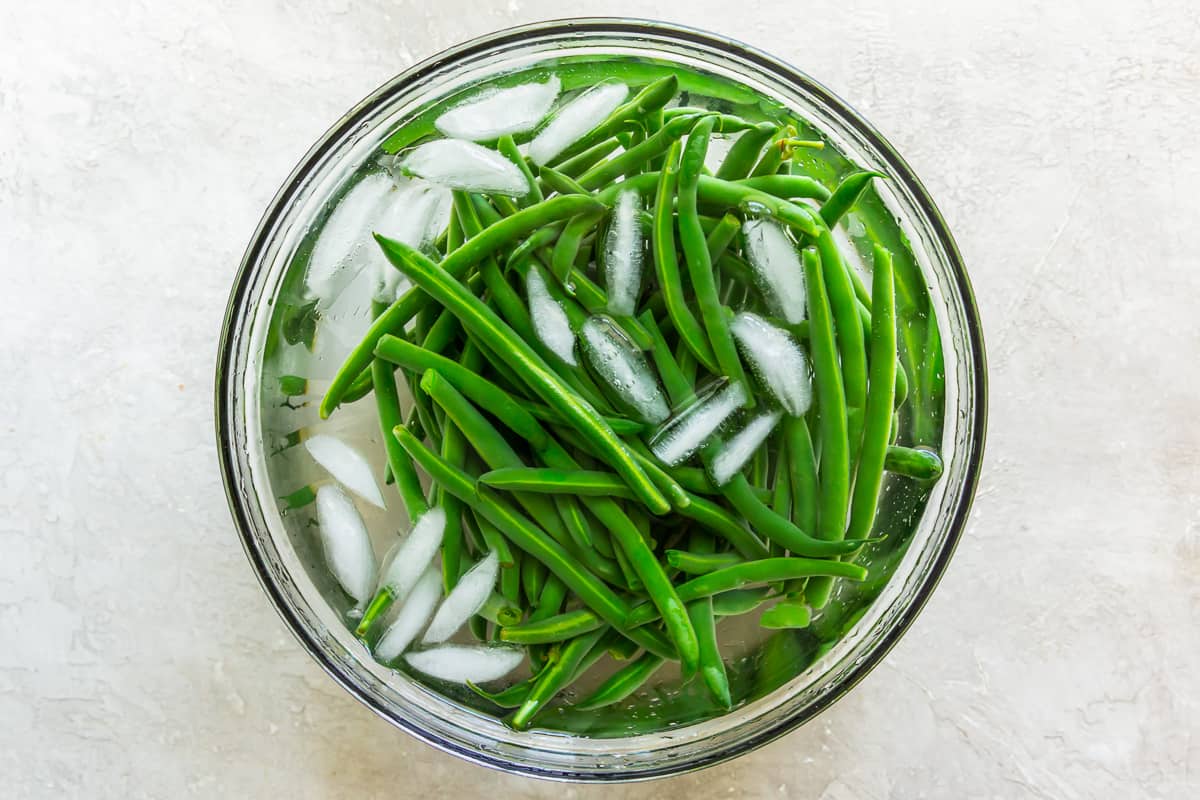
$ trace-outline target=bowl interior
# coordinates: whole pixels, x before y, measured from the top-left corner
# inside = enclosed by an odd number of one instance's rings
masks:
[[[946,564],[970,504],[983,435],[983,351],[969,286],[950,236],[923,188],[890,147],[851,110],[810,79],[756,52],[699,33],[661,25],[595,20],[547,24],[498,33],[446,52],[398,77],[351,111],[310,153],[275,199],[247,253],[229,306],[218,377],[218,422],[227,487],[250,556],[268,593],[306,648],[349,691],[389,720],[442,748],[485,763],[538,775],[593,780],[649,777],[703,766],[755,747],[811,717],[847,689],[879,659],[919,609]],[[728,95],[707,98],[745,115],[787,113],[802,131],[809,127],[834,145],[808,157],[807,169],[831,184],[858,168],[873,168],[890,175],[837,230],[844,253],[869,281],[870,241],[880,241],[895,253],[901,354],[912,375],[908,409],[901,419],[899,442],[939,449],[947,472],[933,488],[896,476],[887,477],[876,529],[890,534],[858,559],[871,573],[864,585],[839,585],[837,600],[804,631],[768,632],[750,616],[722,633],[736,706],[728,715],[706,703],[698,686],[681,687],[670,672],[626,702],[590,715],[548,714],[544,729],[516,734],[488,712],[489,706],[461,687],[425,684],[375,663],[343,621],[351,602],[328,575],[314,532],[312,506],[303,504],[304,487],[322,476],[299,444],[312,432],[334,433],[356,445],[382,474],[383,448],[372,401],[348,405],[322,423],[315,409],[328,380],[368,325],[372,283],[369,252],[350,256],[317,294],[305,274],[327,259],[328,245],[344,222],[333,209],[352,206],[355,188],[385,171],[389,152],[407,143],[395,134],[428,117],[428,108],[484,81],[552,64],[566,85],[582,85],[605,63],[651,75],[678,68],[714,80]],[[384,512],[360,505],[381,554],[407,520],[398,501]]]

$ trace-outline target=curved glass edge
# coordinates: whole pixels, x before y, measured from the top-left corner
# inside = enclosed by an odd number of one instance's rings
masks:
[[[703,768],[747,752],[783,735],[822,711],[862,679],[886,654],[922,608],[943,573],[963,530],[977,483],[984,443],[986,416],[986,366],[982,333],[971,287],[956,246],[939,212],[911,169],[874,128],[835,95],[802,73],[748,46],[696,30],[662,23],[604,19],[579,19],[535,24],[501,31],[445,51],[394,78],[348,112],[305,156],[270,204],[242,260],[226,312],[218,355],[216,383],[216,430],[227,497],[245,549],[268,596],[302,645],[341,686],[390,722],[442,750],[493,768],[542,778],[581,781],[643,780]],[[953,294],[965,323],[955,332],[966,336],[965,348],[958,353],[969,355],[972,363],[959,365],[973,418],[967,426],[971,437],[962,442],[964,473],[949,516],[948,529],[933,562],[925,569],[922,584],[869,653],[836,679],[838,684],[798,711],[731,745],[704,754],[688,754],[686,764],[665,757],[662,763],[617,773],[566,768],[553,769],[460,746],[381,706],[365,685],[349,680],[341,668],[348,664],[331,651],[329,640],[316,637],[288,600],[291,578],[260,549],[254,531],[263,529],[262,512],[242,481],[247,464],[236,436],[237,422],[246,418],[244,395],[230,389],[241,373],[235,320],[246,317],[256,265],[262,261],[266,235],[273,230],[304,182],[331,150],[381,103],[396,92],[461,59],[535,37],[543,38],[585,33],[640,36],[652,43],[656,37],[707,49],[720,56],[752,65],[829,107],[886,162],[927,220],[954,278]]]

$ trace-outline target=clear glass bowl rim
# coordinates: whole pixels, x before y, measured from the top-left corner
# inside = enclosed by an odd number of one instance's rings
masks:
[[[558,19],[527,24],[484,35],[437,53],[391,79],[351,109],[318,140],[290,174],[268,206],[239,265],[224,316],[216,366],[215,391],[215,424],[220,465],[228,503],[245,551],[265,592],[297,640],[331,678],[382,718],[427,743],[466,760],[511,773],[546,779],[585,782],[619,782],[654,779],[705,768],[753,751],[804,724],[847,693],[881,661],[917,617],[940,580],[964,530],[977,485],[985,443],[987,408],[987,370],[982,328],[973,292],[960,252],[940,212],[912,169],[879,132],[846,102],[802,71],[746,44],[694,28],[659,21],[602,17]],[[964,317],[973,419],[967,420],[969,457],[959,492],[951,508],[948,532],[913,597],[892,621],[890,630],[818,700],[772,726],[719,751],[703,753],[689,761],[622,773],[543,768],[470,749],[441,738],[415,721],[396,714],[346,678],[338,664],[328,658],[270,577],[270,568],[254,544],[254,522],[245,505],[232,443],[234,427],[232,393],[236,392],[235,343],[242,308],[268,237],[303,177],[318,165],[331,147],[395,94],[421,81],[426,76],[480,52],[518,44],[527,39],[590,33],[635,37],[642,35],[665,36],[680,44],[693,44],[745,61],[829,106],[885,159],[892,175],[918,204],[950,268],[954,291]]]

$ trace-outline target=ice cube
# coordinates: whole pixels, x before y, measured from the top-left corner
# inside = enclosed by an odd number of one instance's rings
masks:
[[[471,142],[453,139],[431,141],[417,146],[397,159],[397,167],[406,174],[415,175],[448,188],[476,192],[494,193],[518,197],[528,193],[528,183],[518,166],[496,151]]]
[[[330,214],[321,228],[309,259],[305,275],[305,286],[308,297],[318,299],[327,306],[358,273],[376,248],[370,236],[371,227],[376,217],[380,204],[393,189],[394,183],[388,174],[378,173],[365,177],[344,195]]]
[[[769,323],[758,315],[748,312],[737,314],[731,325],[731,331],[754,372],[784,409],[792,416],[801,416],[810,408],[812,400],[812,390],[810,369],[806,353],[789,333]]]
[[[683,462],[699,449],[704,442],[747,400],[742,382],[728,384],[682,410],[660,427],[650,440],[650,447],[655,456],[664,463],[673,466]]]
[[[376,483],[369,463],[360,453],[336,437],[325,434],[319,434],[304,440],[305,447],[314,460],[330,474],[334,479],[365,500],[380,508],[385,508],[383,497]]]
[[[782,411],[762,411],[748,421],[741,430],[724,442],[713,458],[709,467],[712,479],[716,485],[722,486],[741,470],[771,433],[782,417]]]
[[[792,324],[802,321],[806,314],[806,288],[802,264],[795,245],[778,222],[764,218],[747,220],[743,225],[748,260],[754,269],[759,288],[772,312]]]
[[[420,516],[408,536],[395,545],[385,558],[376,590],[389,589],[397,600],[403,599],[412,589],[420,576],[437,554],[441,544],[446,523],[446,515],[441,507],[433,507]]]
[[[415,670],[439,679],[457,683],[483,683],[501,678],[517,667],[524,660],[524,651],[520,648],[500,646],[475,646],[447,644],[426,650],[407,653],[405,659]]]
[[[631,316],[635,313],[637,300],[641,292],[643,253],[643,236],[638,217],[641,205],[639,193],[631,190],[626,190],[618,193],[611,222],[605,238],[605,277],[609,312],[616,315]]]
[[[536,164],[546,164],[561,152],[598,126],[604,119],[624,101],[628,94],[628,88],[624,83],[606,82],[590,88],[565,105],[537,135],[529,145],[529,155]]]
[[[473,566],[458,582],[437,611],[422,640],[422,644],[436,644],[444,641],[454,634],[470,617],[477,613],[487,599],[496,581],[499,569],[499,557],[495,552],[491,552],[482,560]]]
[[[415,584],[396,616],[374,648],[373,655],[381,662],[390,662],[406,650],[430,619],[438,602],[442,597],[442,584],[439,566],[428,566]]]
[[[335,484],[326,484],[317,490],[315,499],[320,537],[327,565],[342,588],[361,605],[370,599],[375,580],[376,560],[365,523],[350,498]]]
[[[445,135],[454,138],[481,141],[495,139],[503,135],[525,132],[533,129],[544,118],[559,93],[561,83],[557,77],[552,76],[544,83],[531,83],[505,88],[486,90],[475,97],[443,113],[435,122],[437,129]]]
[[[398,189],[386,196],[372,225],[372,231],[422,250],[434,240],[448,223],[452,204],[451,190],[420,179],[403,179]],[[401,272],[389,263],[379,247],[374,246],[372,259],[376,280],[374,299],[388,304],[395,300],[402,286],[407,287],[408,283]]]
[[[570,326],[566,312],[549,291],[541,271],[532,267],[528,272],[526,282],[526,290],[533,326],[540,340],[557,356],[565,362],[573,366],[578,364],[574,351],[575,335]]]
[[[602,314],[590,317],[581,328],[580,335],[584,353],[595,374],[613,390],[613,394],[642,422],[657,424],[666,419],[670,412],[657,378],[644,356],[620,329],[612,319]]]

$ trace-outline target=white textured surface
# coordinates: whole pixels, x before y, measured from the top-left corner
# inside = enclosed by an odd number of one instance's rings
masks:
[[[759,2],[476,2],[16,3],[0,3],[0,370],[0,769],[4,797],[418,797],[495,795],[545,797],[1009,798],[1194,797],[1200,790],[1200,330],[1200,277],[1193,234],[1200,214],[1200,12],[1190,0],[976,4],[922,0],[813,6]],[[440,754],[389,728],[335,687],[290,638],[251,576],[226,509],[214,455],[210,399],[216,338],[235,265],[261,211],[294,163],[336,116],[395,72],[455,41],[522,21],[573,14],[623,12],[673,18],[751,42],[796,63],[858,106],[909,159],[947,215],[970,266],[989,336],[993,395],[987,464],[971,524],[948,575],[914,628],[875,672],[818,721],[753,755],[674,783],[607,789],[563,787],[496,775]]]

